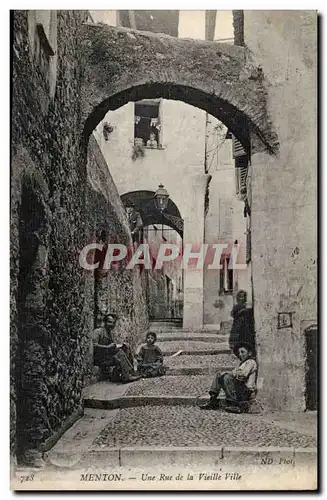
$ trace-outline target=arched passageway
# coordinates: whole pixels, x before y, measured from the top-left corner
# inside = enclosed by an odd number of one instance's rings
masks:
[[[121,197],[123,203],[126,208],[133,207],[133,213],[139,214],[141,218],[141,224],[140,228],[141,236],[136,235],[136,241],[148,244],[150,257],[152,260],[152,269],[147,269],[147,299],[148,313],[151,320],[156,319],[171,318],[182,320],[183,316],[183,270],[180,266],[183,232],[183,220],[176,204],[169,198],[167,206],[163,211],[159,211],[155,202],[155,192],[146,190],[141,190],[125,193]],[[178,258],[164,263],[160,268],[156,269],[156,264],[161,244],[174,244],[178,249],[179,253]]]
[[[275,155],[278,151],[278,140],[267,113],[265,84],[262,70],[253,63],[246,48],[211,42],[188,39],[178,39],[165,35],[142,32],[103,25],[85,24],[83,35],[84,40],[82,47],[85,64],[82,91],[83,136],[85,145],[91,133],[110,110],[116,110],[131,101],[139,101],[143,99],[163,98],[180,101],[206,111],[224,124],[242,144],[249,157],[253,152],[264,151]],[[194,171],[187,187],[181,208],[184,220],[183,227],[184,242],[190,242],[196,252],[204,242],[204,221],[205,201],[211,177],[203,169],[201,173]],[[184,273],[184,326],[194,328],[203,327],[203,269]]]
[[[128,102],[148,98],[161,97],[183,101],[206,111],[224,123],[248,150],[248,133],[259,136],[258,145],[272,153],[276,153],[278,149],[278,141],[267,113],[264,79],[261,68],[254,64],[246,48],[226,44],[187,39],[178,39],[173,37],[96,24],[85,24],[83,28],[83,42],[81,47],[83,51],[84,71],[82,95],[82,112],[85,119],[84,133],[87,138],[109,110],[117,109]]]

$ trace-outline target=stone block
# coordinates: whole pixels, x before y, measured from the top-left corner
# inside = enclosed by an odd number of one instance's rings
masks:
[[[107,448],[103,447],[94,448],[90,448],[87,452],[85,452],[79,463],[80,466],[84,464],[88,467],[94,467],[99,470],[102,467],[116,467],[120,466],[120,452],[119,448]]]
[[[196,465],[200,464],[204,466],[216,467],[222,464],[221,458],[222,456],[222,452],[221,447],[207,447],[161,447],[154,449],[150,447],[125,447],[120,449],[121,457],[121,465],[124,467],[137,467],[150,464],[153,466],[164,465],[168,467],[171,466],[179,466]]]

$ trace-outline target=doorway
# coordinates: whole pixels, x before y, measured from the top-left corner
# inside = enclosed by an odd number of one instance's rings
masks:
[[[317,336],[318,334],[317,325],[312,325],[305,329],[306,364],[306,410],[317,410],[318,404],[317,379]]]

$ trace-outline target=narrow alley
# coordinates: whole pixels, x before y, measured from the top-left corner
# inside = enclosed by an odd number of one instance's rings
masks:
[[[229,449],[242,449],[246,454],[248,465],[259,464],[258,448],[269,454],[272,446],[276,457],[289,455],[301,461],[306,456],[315,461],[316,433],[314,423],[316,416],[315,411],[308,414],[293,414],[278,412],[256,411],[252,414],[231,415],[222,411],[201,411],[198,406],[207,400],[212,377],[219,370],[230,370],[237,365],[237,359],[229,350],[227,341],[231,323],[226,322],[220,331],[186,332],[172,322],[152,322],[150,329],[158,334],[158,344],[164,353],[164,363],[168,369],[164,377],[141,379],[133,383],[119,385],[104,381],[87,387],[84,391],[85,414],[59,441],[46,455],[47,466],[92,470],[92,465],[98,470],[100,466],[144,466],[166,464],[185,466],[195,465],[201,453],[206,456],[206,463],[214,466],[223,457],[221,449],[225,450],[225,459],[222,464],[228,463]]]
[[[211,488],[224,477],[219,489],[282,488],[278,473],[314,489],[317,472],[318,348],[316,210],[316,91],[317,11],[118,10],[11,10],[12,68],[10,254],[10,450],[12,479],[23,489],[38,487],[77,489],[103,487],[100,470],[113,481],[122,474],[117,488],[133,488],[135,479],[150,486],[176,466],[191,489],[192,471]]]

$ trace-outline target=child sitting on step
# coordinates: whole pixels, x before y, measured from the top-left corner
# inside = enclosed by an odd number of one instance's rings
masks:
[[[239,366],[231,372],[223,372],[217,373],[213,381],[209,392],[210,396],[210,400],[204,405],[200,406],[201,409],[216,409],[219,407],[218,398],[222,388],[226,395],[226,401],[227,405],[225,410],[230,412],[241,413],[247,406],[247,402],[255,398],[257,390],[256,386],[257,374],[257,363],[254,356],[254,349],[248,344],[242,343],[237,346],[237,351],[240,362]]]
[[[137,357],[138,368],[138,372],[141,376],[148,377],[154,377],[161,376],[165,374],[165,368],[163,365],[163,355],[159,347],[155,345],[157,338],[155,333],[150,331],[146,336],[146,345],[142,346]]]

